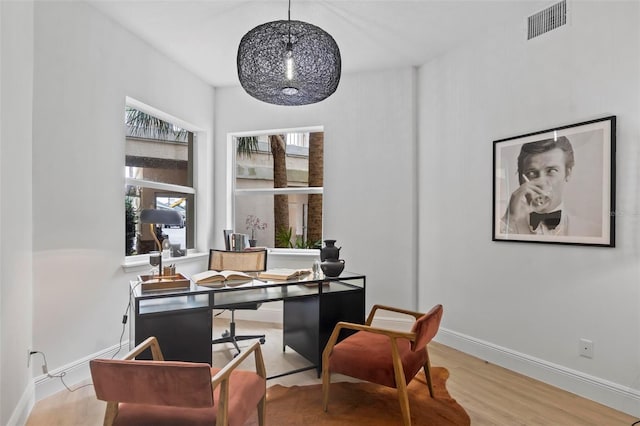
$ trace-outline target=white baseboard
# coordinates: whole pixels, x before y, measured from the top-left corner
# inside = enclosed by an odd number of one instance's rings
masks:
[[[468,354],[559,388],[623,412],[635,417],[640,417],[640,391],[625,386],[556,364],[483,341],[466,335],[442,328],[440,328],[435,341]]]
[[[29,415],[35,404],[35,386],[33,381],[30,381],[28,385],[23,393],[10,418],[8,421],[7,426],[18,426],[25,425],[27,421]]]
[[[589,399],[636,417],[640,417],[640,391],[574,370],[472,337],[443,328],[440,328],[435,341],[468,354]],[[118,349],[118,344],[49,372],[53,376],[65,373],[64,380],[69,385],[81,382],[89,378],[89,361],[94,358],[111,358]],[[236,319],[282,324],[282,305],[274,304],[264,305],[259,310],[238,310],[235,314]],[[59,378],[53,378],[46,375],[35,377],[35,399],[39,400],[61,390],[65,389]],[[20,425],[19,420],[30,412],[33,405],[33,389],[28,388],[22,398],[12,417],[17,422],[12,424]],[[386,328],[405,329],[411,326],[412,321],[389,317],[378,317],[374,322]],[[226,318],[231,317],[228,310],[219,315]],[[129,348],[123,347],[121,351],[127,352]]]
[[[54,370],[50,370],[48,375],[45,374],[35,377],[34,381],[35,387],[35,398],[38,401],[62,390],[67,390],[59,377],[51,377],[64,374],[62,379],[71,389],[75,389],[78,383],[82,382],[90,378],[89,361],[95,358],[111,358],[121,346],[117,344],[111,347],[72,362]],[[128,341],[123,341],[119,355],[125,355],[129,350],[128,345]]]

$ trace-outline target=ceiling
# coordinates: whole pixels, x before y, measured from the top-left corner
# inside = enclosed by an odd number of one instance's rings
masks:
[[[554,0],[501,0],[497,1],[477,0],[328,0],[291,0],[291,19],[305,21],[320,27],[332,35],[341,51],[343,73],[424,64],[437,55],[462,43],[487,34],[492,29],[506,25],[525,25],[526,17],[554,3]],[[215,87],[239,85],[236,69],[237,45],[244,34],[259,24],[271,21],[287,19],[288,0],[163,0],[86,0],[91,4],[151,45]]]

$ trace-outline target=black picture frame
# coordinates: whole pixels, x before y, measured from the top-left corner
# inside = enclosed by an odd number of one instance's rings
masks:
[[[563,126],[493,141],[493,196],[492,241],[525,242],[615,247],[615,171],[616,115]]]

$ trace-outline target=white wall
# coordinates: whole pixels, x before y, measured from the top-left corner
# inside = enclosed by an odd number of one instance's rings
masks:
[[[77,377],[68,377],[68,384],[87,377],[86,360],[118,345],[122,327],[121,320],[128,302],[128,284],[141,270],[123,271],[124,249],[123,191],[124,187],[124,118],[125,96],[130,96],[196,126],[205,132],[205,137],[199,141],[196,154],[205,166],[197,171],[198,203],[198,247],[208,249],[211,233],[211,173],[213,126],[213,88],[162,55],[85,3],[63,2],[36,2],[35,7],[35,55],[33,121],[33,184],[34,272],[33,347],[46,353],[50,373],[60,368],[73,370],[78,362],[85,367]],[[187,273],[203,269],[206,259],[199,265],[178,265]],[[34,372],[39,375],[39,362]]]
[[[30,370],[27,366],[27,354],[32,338],[32,211],[32,105],[33,83],[33,2],[0,2],[0,163],[0,402],[0,424],[19,424],[25,420],[34,401]]]
[[[140,271],[122,272],[124,219],[122,209],[124,143],[123,110],[127,95],[200,127],[207,133],[196,154],[206,162],[198,172],[198,248],[221,246],[220,230],[225,228],[226,133],[230,132],[324,125],[325,134],[325,237],[337,238],[349,270],[367,273],[367,304],[380,303],[425,309],[436,303],[445,304],[445,316],[439,340],[578,392],[577,378],[589,382],[584,394],[637,415],[640,380],[640,342],[637,168],[640,111],[639,4],[572,2],[571,25],[527,44],[520,25],[496,30],[492,39],[475,42],[421,67],[418,78],[410,68],[344,75],[336,94],[319,104],[296,108],[266,105],[251,98],[238,87],[214,90],[88,6],[74,2],[39,2],[35,4],[34,62],[30,63],[30,11],[0,2],[0,30],[2,34],[0,152],[1,319],[0,338],[0,422],[7,420],[19,405],[15,389],[30,398],[25,368],[26,346],[46,352],[50,371],[68,368],[113,348],[119,339],[129,280]],[[629,213],[617,218],[617,249],[490,242],[492,140],[606,115],[618,115],[617,210]],[[591,360],[576,356],[580,336],[595,341],[595,357]],[[29,92],[29,70],[33,69],[33,102],[20,103],[23,91]],[[25,36],[15,48],[6,44],[9,28]],[[32,152],[28,132],[17,134],[16,127],[28,129],[33,117]],[[4,201],[16,196],[22,209],[16,212]],[[551,266],[527,276],[533,262]],[[23,139],[20,144],[6,142],[9,134]],[[204,267],[192,263],[184,272],[194,272]],[[33,260],[33,287],[26,271]],[[19,233],[22,246],[8,243]],[[33,259],[28,255],[33,231]],[[206,195],[216,191],[213,203]]]
[[[638,2],[575,2],[570,2],[570,24],[527,43],[522,21],[495,31],[492,37],[450,52],[420,68],[419,121],[420,242],[419,282],[420,308],[426,309],[438,301],[446,306],[441,341],[640,416],[640,238],[640,210],[638,192],[640,105],[640,7]],[[609,115],[617,115],[617,205],[616,248],[580,247],[491,241],[492,184],[492,141],[499,139]],[[594,341],[594,359],[578,357],[578,341],[581,337]]]
[[[215,152],[215,229],[223,230],[225,226],[225,170],[227,133],[233,132],[315,126],[324,126],[324,237],[336,239],[348,271],[361,272],[367,275],[367,304],[383,302],[403,306],[414,306],[415,273],[413,267],[415,224],[415,187],[414,70],[410,68],[344,75],[335,94],[318,104],[298,107],[274,106],[255,100],[238,87],[216,89]]]

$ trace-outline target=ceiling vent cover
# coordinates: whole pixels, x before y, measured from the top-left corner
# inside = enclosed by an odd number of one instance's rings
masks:
[[[566,0],[564,0],[528,17],[528,32],[527,39],[529,40],[557,28],[566,24],[567,20],[567,9]]]

